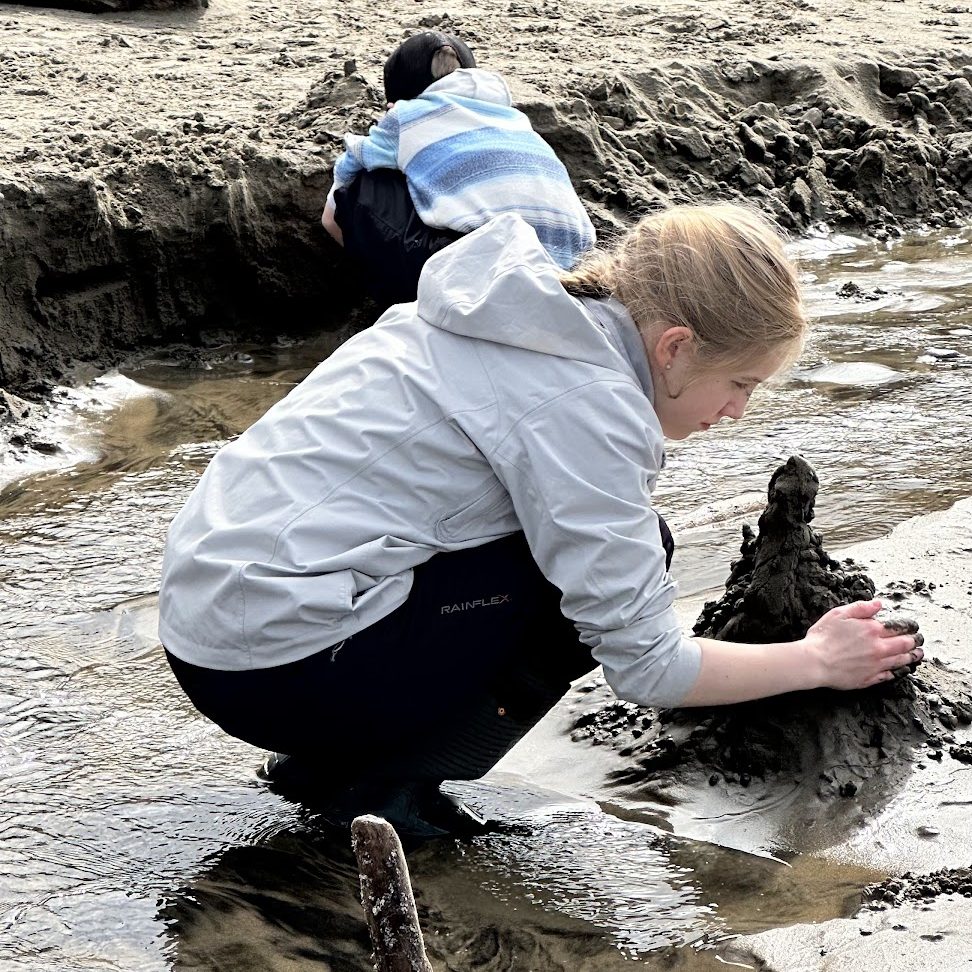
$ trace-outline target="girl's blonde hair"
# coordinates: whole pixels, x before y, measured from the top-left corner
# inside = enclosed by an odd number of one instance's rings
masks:
[[[784,251],[782,238],[769,221],[746,207],[729,204],[702,206],[679,206],[642,218],[612,250],[593,253],[560,279],[567,290],[576,296],[614,296],[623,303],[641,332],[650,339],[671,326],[688,326],[697,340],[697,361],[703,370],[731,367],[768,354],[780,355],[781,364],[793,361],[799,355],[808,326],[800,292],[796,268]]]

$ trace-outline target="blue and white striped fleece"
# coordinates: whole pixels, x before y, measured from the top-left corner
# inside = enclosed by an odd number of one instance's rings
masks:
[[[467,233],[501,213],[514,212],[532,226],[545,250],[563,268],[572,267],[595,242],[595,230],[570,181],[567,171],[548,144],[534,131],[527,116],[513,107],[509,88],[499,75],[480,69],[460,69],[433,83],[418,98],[398,101],[365,136],[349,134],[345,139],[346,149],[335,162],[333,190],[351,182],[360,171],[394,167],[404,172],[418,215],[427,225]]]

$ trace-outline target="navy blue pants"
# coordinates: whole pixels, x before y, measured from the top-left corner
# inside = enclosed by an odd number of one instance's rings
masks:
[[[570,682],[595,667],[591,655],[559,608],[560,593],[539,571],[521,533],[474,548],[436,555],[415,569],[413,587],[406,602],[388,616],[343,642],[302,660],[274,668],[230,672],[205,669],[167,655],[175,675],[196,707],[230,734],[261,748],[320,761],[330,780],[393,782],[477,778],[489,770],[564,694]]]
[[[560,612],[560,592],[540,572],[521,532],[475,548],[439,554],[415,568],[413,586],[407,601],[392,613],[344,642],[296,662],[272,668],[227,672],[197,667],[166,653],[176,677],[194,705],[229,734],[264,749],[319,761],[333,783],[390,783],[478,778],[487,772],[565,693],[570,683],[595,667],[589,651],[580,641],[576,629]],[[660,528],[670,564],[675,545],[663,519]]]
[[[364,285],[370,297],[383,306],[415,300],[418,280],[423,266],[431,255],[459,238],[461,234],[449,230],[430,227],[423,223],[416,211],[404,175],[395,168],[361,172],[351,183],[335,192],[335,220],[342,231],[346,255],[362,271]]]

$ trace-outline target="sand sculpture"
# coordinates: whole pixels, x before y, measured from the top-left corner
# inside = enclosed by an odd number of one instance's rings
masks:
[[[899,671],[895,681],[857,692],[818,690],[736,705],[711,708],[657,711],[614,700],[584,712],[573,723],[572,739],[610,745],[631,761],[629,768],[614,774],[616,782],[632,786],[662,781],[751,787],[785,779],[813,789],[820,798],[852,797],[868,787],[884,792],[918,760],[951,758],[952,730],[972,723],[972,691],[961,676],[934,660]],[[740,559],[733,562],[722,598],[706,603],[693,631],[697,636],[764,643],[798,640],[819,617],[834,606],[875,596],[875,583],[852,560],[837,561],[826,554],[821,533],[810,526],[819,483],[816,474],[805,460],[793,456],[773,474],[757,533],[744,524]],[[915,621],[890,615],[886,622],[903,631],[917,631]]]
[[[723,598],[706,604],[693,630],[694,635],[730,641],[765,643],[796,640],[803,637],[814,622],[830,609],[857,600],[866,600],[875,597],[875,584],[849,560],[841,564],[827,556],[821,535],[810,526],[819,484],[817,476],[806,461],[794,455],[772,475],[768,489],[768,503],[758,522],[758,536],[745,524],[740,559],[733,563]]]

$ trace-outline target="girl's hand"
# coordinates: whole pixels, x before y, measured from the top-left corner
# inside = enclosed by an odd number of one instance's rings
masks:
[[[885,624],[874,617],[884,607],[879,600],[855,602],[832,609],[810,628],[804,640],[805,646],[820,667],[820,686],[846,690],[866,688],[895,678],[894,671],[920,661],[925,656],[921,647],[924,640],[914,622]]]

